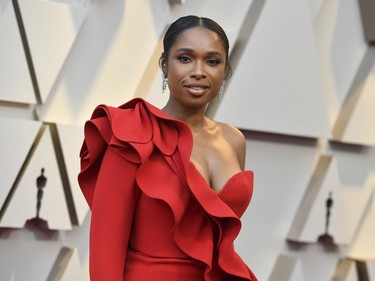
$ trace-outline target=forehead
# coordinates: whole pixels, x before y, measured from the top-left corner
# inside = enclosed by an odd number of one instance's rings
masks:
[[[206,50],[209,51],[216,51],[225,54],[225,50],[222,42],[219,36],[215,32],[203,27],[196,27],[183,31],[172,47],[172,49],[186,48]]]

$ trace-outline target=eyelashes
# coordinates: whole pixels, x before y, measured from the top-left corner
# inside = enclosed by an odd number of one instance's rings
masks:
[[[189,56],[183,55],[179,56],[176,58],[182,63],[188,63],[192,62],[192,60]],[[217,65],[221,63],[221,60],[215,58],[211,58],[206,60],[206,63],[212,66],[213,66]]]
[[[212,65],[216,65],[220,63],[221,62],[217,59],[210,59],[206,62]]]
[[[190,57],[186,56],[179,56],[178,59],[180,62],[185,63],[190,62],[191,61]]]

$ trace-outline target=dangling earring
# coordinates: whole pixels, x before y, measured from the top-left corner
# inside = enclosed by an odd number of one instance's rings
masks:
[[[218,99],[221,100],[223,96],[224,88],[225,84],[225,80],[223,80],[219,91],[218,94]]]
[[[168,83],[168,79],[164,73],[162,75],[162,93],[165,93],[165,91],[167,87]]]

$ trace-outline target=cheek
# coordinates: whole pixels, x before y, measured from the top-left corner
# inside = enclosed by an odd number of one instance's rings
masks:
[[[187,67],[182,65],[171,64],[168,70],[169,70],[168,73],[169,75],[175,77],[175,78],[182,77],[187,75],[188,71]]]
[[[168,74],[168,83],[171,85],[176,83],[178,79],[178,76],[176,72],[172,70],[173,71],[169,71]]]
[[[222,81],[224,80],[225,76],[224,72],[223,72],[219,71],[221,72],[216,72],[215,75],[211,76],[212,78],[215,82],[215,84],[217,84],[221,85]]]
[[[175,70],[171,69],[170,70],[168,73],[168,86],[170,90],[176,90],[179,84],[180,84],[181,78],[180,76]]]
[[[169,69],[168,74],[168,85],[169,83],[170,87],[173,87],[173,85],[177,85],[181,84],[182,83],[180,82],[184,80],[186,76],[186,72],[182,71],[182,69],[180,68],[173,67]]]

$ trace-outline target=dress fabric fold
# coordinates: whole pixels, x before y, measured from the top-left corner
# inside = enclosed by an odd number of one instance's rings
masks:
[[[80,153],[81,161],[81,171],[78,177],[80,186],[92,212],[90,238],[90,280],[137,281],[148,280],[181,281],[257,281],[256,277],[235,251],[233,243],[239,233],[241,226],[240,218],[250,202],[253,190],[253,172],[247,170],[233,175],[218,194],[212,190],[190,160],[193,142],[192,134],[189,127],[183,122],[172,119],[157,108],[140,98],[136,98],[117,108],[104,105],[98,106],[94,111],[90,120],[86,122],[84,131],[85,137]]]

